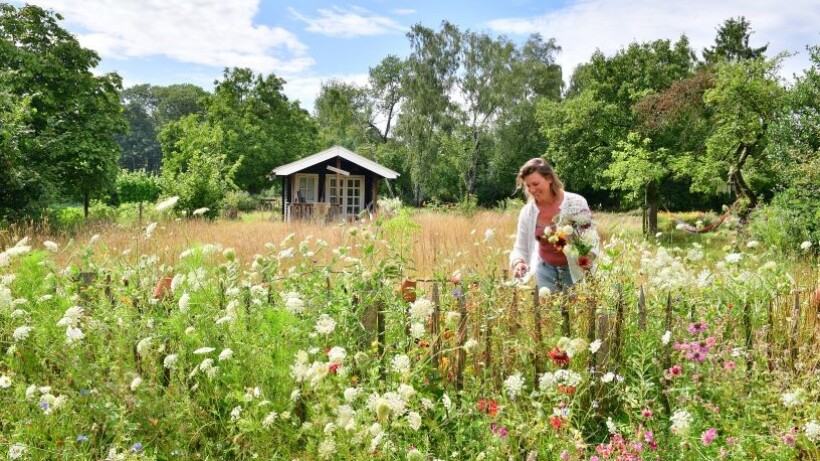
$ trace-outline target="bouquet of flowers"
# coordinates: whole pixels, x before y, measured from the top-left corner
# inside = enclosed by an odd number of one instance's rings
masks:
[[[597,246],[597,234],[592,227],[591,217],[586,212],[582,214],[560,214],[553,220],[554,225],[544,227],[544,234],[541,238],[554,245],[568,256],[577,257],[579,267],[586,270],[591,269],[595,254],[591,251]]]

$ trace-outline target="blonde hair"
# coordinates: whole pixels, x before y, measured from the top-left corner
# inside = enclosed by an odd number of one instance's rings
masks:
[[[529,198],[529,192],[527,192],[524,182],[524,178],[534,173],[538,173],[545,178],[551,180],[551,184],[550,187],[553,193],[557,195],[564,187],[560,179],[558,178],[549,162],[541,158],[532,158],[525,163],[520,169],[517,176],[516,186],[516,191],[519,189],[524,189]]]

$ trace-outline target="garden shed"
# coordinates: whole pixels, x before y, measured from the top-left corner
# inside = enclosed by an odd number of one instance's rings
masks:
[[[294,219],[349,220],[357,218],[363,211],[375,213],[381,179],[389,180],[398,178],[399,173],[338,145],[291,163],[276,167],[268,175],[269,179],[282,178],[282,214],[286,221]]]

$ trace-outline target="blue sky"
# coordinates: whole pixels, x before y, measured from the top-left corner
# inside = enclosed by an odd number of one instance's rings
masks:
[[[259,73],[273,73],[286,79],[285,93],[311,111],[322,82],[335,79],[364,84],[368,70],[390,53],[403,57],[410,52],[406,32],[416,22],[436,30],[444,19],[460,27],[523,42],[530,33],[540,33],[546,38],[555,38],[562,51],[556,59],[562,65],[566,81],[575,66],[588,60],[597,47],[609,56],[632,42],[666,38],[675,40],[684,32],[697,52],[713,43],[717,28],[726,18],[744,16],[750,20],[754,32],[750,43],[756,47],[768,43],[770,56],[783,51],[797,54],[785,60],[781,73],[785,79],[809,66],[805,45],[820,45],[820,4],[815,0],[686,0],[502,0],[349,0],[342,2],[323,0],[37,0],[30,2],[64,15],[62,26],[75,34],[83,45],[96,51],[103,57],[98,72],[116,71],[122,76],[126,87],[141,83],[160,85],[194,83],[209,91],[225,67],[249,67]]]

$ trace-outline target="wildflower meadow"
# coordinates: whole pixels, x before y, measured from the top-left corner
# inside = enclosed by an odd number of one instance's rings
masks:
[[[231,459],[312,460],[820,460],[820,349],[815,241],[787,255],[759,244],[728,228],[713,236],[690,236],[671,228],[649,241],[612,218],[600,217],[603,249],[596,272],[566,295],[538,294],[530,283],[511,281],[505,269],[516,215],[510,211],[485,212],[480,218],[403,212],[363,223],[290,225],[270,222],[231,223],[231,232],[219,233],[224,223],[160,220],[143,227],[113,228],[63,239],[5,234],[0,267],[0,456],[23,460],[69,459],[110,460]]]

